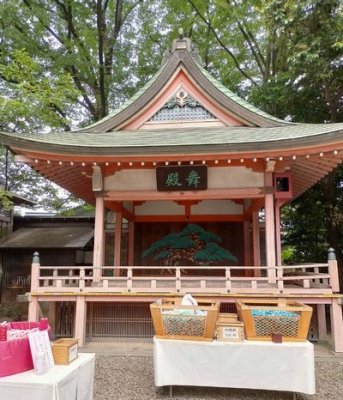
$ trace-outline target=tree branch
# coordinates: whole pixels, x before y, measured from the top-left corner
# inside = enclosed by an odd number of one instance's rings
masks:
[[[265,76],[265,61],[263,56],[262,55],[255,39],[251,32],[251,31],[245,29],[244,25],[241,22],[238,18],[235,18],[238,27],[246,41],[258,66],[260,72],[263,77]],[[237,4],[235,0],[233,5],[237,6]],[[257,47],[257,50],[254,48]]]
[[[257,82],[248,74],[242,69],[238,61],[233,53],[222,41],[215,30],[210,22],[201,14],[199,10],[194,3],[193,0],[188,0],[188,1],[191,5],[198,15],[208,27],[211,31],[220,45],[229,55],[230,56],[239,72],[254,85],[257,85]]]

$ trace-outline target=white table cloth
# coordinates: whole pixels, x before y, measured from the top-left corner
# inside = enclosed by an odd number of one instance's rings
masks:
[[[310,394],[315,394],[314,348],[310,342],[288,342],[278,343],[258,341],[231,342],[215,341],[210,342],[204,341],[195,341],[160,339],[154,338],[154,377],[156,386],[172,386],[176,385],[189,386],[229,387],[239,388],[286,391]]]
[[[0,399],[15,400],[93,400],[93,385],[94,379],[95,357],[95,353],[79,353],[78,358],[67,365],[57,365],[51,368],[45,373],[41,375],[36,375],[33,369],[22,373],[0,378]]]

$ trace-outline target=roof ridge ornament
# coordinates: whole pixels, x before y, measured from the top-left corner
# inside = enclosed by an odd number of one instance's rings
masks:
[[[202,65],[202,61],[198,50],[196,46],[192,43],[190,39],[184,36],[184,33],[183,28],[179,28],[178,33],[179,31],[179,36],[178,38],[173,40],[172,46],[172,50],[168,49],[164,52],[163,59],[161,65],[162,66],[164,66],[172,56],[172,55],[175,51],[182,50],[187,50],[194,59],[194,60]]]
[[[181,87],[181,89],[177,91],[177,93],[168,100],[162,108],[173,108],[176,106],[183,107],[187,105],[188,106],[193,108],[199,106],[201,106],[199,102],[198,102],[190,95],[183,89]]]

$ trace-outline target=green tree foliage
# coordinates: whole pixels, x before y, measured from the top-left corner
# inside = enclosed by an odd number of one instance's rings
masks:
[[[1,111],[0,122],[1,129],[6,129],[11,131],[22,132],[29,130],[60,129],[68,128],[69,124],[67,120],[65,109],[70,108],[77,101],[78,92],[73,88],[71,77],[68,73],[52,76],[34,59],[34,55],[28,54],[27,50],[19,49],[9,53],[1,59],[0,70],[0,87],[2,91],[2,95],[0,98],[0,107]]]
[[[139,44],[137,30],[142,21],[138,17],[137,10],[143,1],[123,0],[111,1],[29,0],[15,1],[9,0],[0,4],[0,90],[0,129],[14,132],[56,130],[69,130],[86,123],[97,120],[107,115],[110,102],[112,108],[117,106],[132,93],[137,83],[135,76],[135,68],[137,61],[135,54],[135,43]],[[4,149],[0,149],[1,165],[0,182],[3,186],[36,202],[41,207],[48,209],[63,210],[72,196],[64,192],[23,165],[15,163],[14,159]]]
[[[269,51],[266,47],[264,39],[265,33],[261,14],[259,12],[261,1],[217,0],[204,1],[200,0],[187,0],[187,7],[185,11],[191,16],[182,20],[185,33],[197,44],[204,63],[204,67],[232,90],[243,97],[247,97],[253,87],[268,79],[270,66]]]
[[[284,40],[288,48],[287,57],[284,64],[286,68],[278,73],[272,80],[254,89],[253,96],[257,103],[264,104],[264,108],[283,118],[287,117],[296,122],[330,123],[343,121],[343,50],[342,41],[343,19],[343,3],[339,0],[321,1],[317,0],[281,1],[271,0],[265,2],[264,10],[270,15],[268,29]],[[342,165],[329,174],[309,191],[305,193],[284,210],[284,216],[287,216],[286,225],[289,232],[284,238],[284,244],[292,246],[294,250],[292,258],[294,262],[326,261],[328,246],[335,248],[339,267],[343,269],[343,262],[341,249],[343,244],[342,219]],[[343,281],[343,274],[341,274],[341,288]]]
[[[0,99],[0,129],[8,131],[24,132],[29,130],[52,129],[62,129],[66,127],[66,116],[55,112],[67,105],[72,106],[72,97],[77,98],[77,94],[71,85],[70,76],[66,73],[54,78],[44,75],[41,66],[24,50],[17,50],[12,54],[11,63],[7,62],[0,64],[0,85],[2,92]],[[70,203],[79,203],[78,199],[61,189],[32,170],[25,164],[16,162],[13,154],[9,153],[7,149],[0,147],[0,184],[3,203],[8,208],[11,204],[8,194],[18,194],[36,203],[38,207],[43,207],[48,210],[60,211],[70,207]]]
[[[324,195],[317,187],[313,187],[308,192],[297,199],[289,206],[284,208],[282,212],[282,241],[293,250],[291,256],[291,263],[326,262],[327,258],[328,245],[326,236],[327,232],[323,223],[326,217],[325,209],[323,206]]]
[[[337,122],[342,121],[342,99],[343,91],[342,86],[343,74],[342,61],[343,51],[341,34],[343,27],[343,5],[341,0],[332,0],[326,1],[318,0],[312,1],[304,0],[294,1],[266,0],[260,11],[264,14],[268,37],[274,37],[274,49],[277,56],[277,67],[272,77],[261,85],[255,88],[254,99],[268,111],[281,117],[286,117],[298,122]]]
[[[208,232],[196,224],[189,224],[180,232],[170,234],[155,242],[147,249],[142,254],[142,259],[153,255],[155,260],[162,260],[164,265],[168,266],[179,265],[211,265],[225,261],[230,261],[237,262],[237,258],[231,254],[228,250],[218,245],[221,241],[220,237],[210,232]]]
[[[0,211],[3,209],[7,210],[11,210],[13,206],[13,203],[11,199],[12,197],[11,193],[7,191],[0,187]]]
[[[136,89],[137,79],[136,73],[137,63],[136,46],[141,44],[140,30],[147,17],[153,23],[153,5],[139,0],[78,1],[74,0],[23,0],[19,1],[8,1],[1,7],[3,44],[1,48],[2,59],[11,62],[11,54],[23,48],[39,62],[42,70],[52,78],[64,74],[68,74],[79,93],[77,100],[73,97],[74,109],[57,109],[57,113],[67,114],[78,122],[96,121],[106,116],[111,108],[117,107],[129,95]]]

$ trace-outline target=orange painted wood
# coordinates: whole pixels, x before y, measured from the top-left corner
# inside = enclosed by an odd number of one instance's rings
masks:
[[[190,215],[187,214],[183,215],[155,215],[135,216],[134,222],[225,222],[223,221],[232,222],[243,222],[245,218],[241,215],[232,215],[228,214],[224,215]]]
[[[85,322],[86,318],[86,300],[84,296],[78,296],[76,302],[76,309],[74,325],[74,336],[79,342],[79,346],[81,347],[84,345],[85,341],[85,332],[86,326]]]
[[[106,200],[105,204],[106,208],[116,212],[121,213],[123,217],[127,219],[129,221],[133,221],[134,219],[134,214],[132,213],[123,206],[120,202],[110,201]]]
[[[172,192],[140,191],[107,191],[105,194],[105,200],[125,201],[156,200],[169,200],[173,201],[186,200],[193,200],[198,199],[202,200],[209,199],[218,199],[253,198],[264,197],[264,191],[260,188],[235,188],[233,189],[210,189],[203,191],[193,192],[195,191],[176,192]]]
[[[343,324],[342,311],[342,306],[341,299],[333,299],[330,309],[331,327],[331,334],[333,343],[333,347],[334,351],[339,352],[343,352],[343,332],[342,328]]]
[[[135,234],[134,230],[135,226],[134,222],[130,221],[129,222],[128,241],[128,265],[133,265],[134,263],[134,236]]]
[[[147,122],[140,126],[139,130],[152,130],[171,129],[190,128],[199,127],[203,128],[206,127],[212,128],[213,127],[224,127],[225,125],[224,123],[216,119],[211,120],[197,120],[177,121],[173,122],[167,121],[165,123],[161,122]]]
[[[260,235],[259,218],[259,214],[256,210],[252,215],[252,237],[253,245],[253,264],[257,267],[261,266],[260,247]],[[259,268],[256,268],[254,272],[254,276],[259,276],[260,272]]]
[[[104,225],[104,201],[102,196],[98,196],[96,199],[95,220],[94,235],[94,244],[93,261],[93,265],[95,268],[94,273],[94,277],[99,278],[100,276],[100,272],[98,268],[104,264],[104,248],[105,244]]]
[[[275,241],[275,235],[274,202],[274,198],[273,191],[265,195],[265,223],[266,245],[266,260],[267,266],[276,266]],[[265,186],[272,186],[273,174],[272,172],[265,172]],[[269,272],[270,283],[275,282],[275,273],[272,269]]]
[[[122,232],[122,214],[117,212],[116,214],[115,229],[115,240],[114,247],[115,245],[114,252],[114,266],[120,266],[121,264],[121,252]]]
[[[244,237],[244,265],[251,265],[252,262],[251,257],[251,240],[249,227],[249,223],[248,221],[244,221],[243,223]],[[246,276],[249,276],[249,272],[251,271],[246,271]]]
[[[275,203],[275,237],[276,257],[276,265],[281,266],[282,262],[281,255],[281,232],[280,228],[281,224],[281,212],[280,205],[277,198],[276,198]]]

